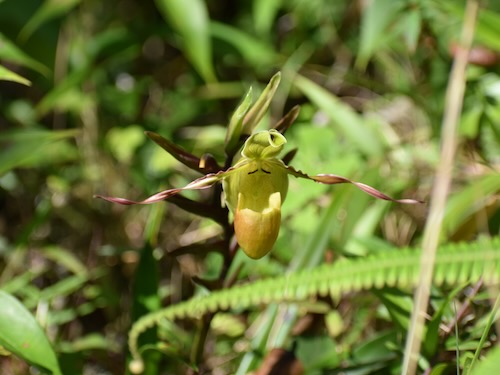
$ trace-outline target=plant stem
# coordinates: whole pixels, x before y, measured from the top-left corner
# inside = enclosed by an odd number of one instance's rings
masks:
[[[445,206],[451,182],[453,162],[455,154],[457,141],[457,126],[462,108],[466,77],[466,70],[469,52],[473,38],[477,13],[479,5],[477,0],[468,0],[466,5],[460,45],[454,61],[446,94],[444,115],[442,122],[442,135],[441,156],[436,175],[431,197],[430,211],[424,232],[422,256],[420,262],[420,284],[416,291],[410,326],[406,343],[405,354],[402,370],[402,374],[409,375],[415,374],[419,357],[424,324],[424,319],[428,304],[437,247],[439,242]]]

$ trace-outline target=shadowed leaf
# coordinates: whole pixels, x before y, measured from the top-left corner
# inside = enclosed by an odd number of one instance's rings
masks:
[[[44,76],[48,76],[50,74],[50,70],[44,65],[36,60],[32,58],[28,55],[21,49],[16,46],[13,42],[8,39],[0,32],[0,58],[6,61],[35,70],[44,75]]]
[[[42,25],[52,19],[60,16],[68,12],[82,0],[46,0],[37,10],[33,16],[29,20],[21,31],[19,35],[21,40],[26,40]]]

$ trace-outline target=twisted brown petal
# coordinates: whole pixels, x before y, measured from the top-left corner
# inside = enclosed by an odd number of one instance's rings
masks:
[[[165,200],[172,196],[173,196],[184,190],[199,190],[211,187],[212,185],[226,177],[235,171],[235,168],[230,168],[226,170],[218,172],[219,173],[208,174],[193,181],[184,187],[180,188],[169,189],[155,194],[141,201],[135,201],[124,198],[114,197],[108,197],[100,195],[95,195],[94,197],[106,200],[115,203],[124,205],[145,204],[150,204]]]
[[[412,204],[425,203],[421,200],[409,199],[396,199],[392,198],[376,189],[366,184],[350,180],[344,177],[332,174],[321,174],[313,176],[310,176],[300,171],[295,170],[293,167],[285,165],[286,170],[287,168],[288,173],[298,178],[303,178],[315,181],[320,183],[327,184],[336,184],[349,183],[354,185],[361,190],[370,195],[376,198],[389,201],[406,204]]]

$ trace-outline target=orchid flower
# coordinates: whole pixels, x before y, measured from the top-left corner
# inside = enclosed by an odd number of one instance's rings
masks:
[[[96,196],[108,201],[125,205],[142,204],[149,204],[165,200],[185,190],[196,190],[208,188],[222,180],[226,203],[234,216],[234,230],[239,245],[250,258],[259,259],[268,253],[272,248],[277,238],[281,222],[281,206],[286,198],[288,187],[288,175],[306,179],[325,184],[333,184],[350,183],[370,195],[380,199],[401,203],[412,204],[421,202],[413,199],[394,199],[368,185],[350,180],[344,177],[332,174],[322,174],[310,176],[287,165],[281,160],[277,158],[287,141],[285,137],[275,129],[255,133],[247,139],[241,153],[241,158],[233,167],[214,173],[210,173],[193,181],[184,187],[169,189],[153,195],[142,201],[135,201],[123,198]],[[160,137],[155,133],[152,137]]]
[[[400,203],[413,204],[422,202],[414,199],[394,199],[368,185],[333,174],[322,174],[311,176],[288,165],[278,157],[287,141],[283,133],[294,120],[298,112],[297,108],[291,111],[274,129],[257,132],[247,137],[241,152],[241,158],[231,167],[222,170],[210,156],[198,159],[156,133],[146,132],[149,137],[183,163],[201,172],[212,171],[182,187],[164,190],[141,201],[135,201],[124,198],[97,196],[108,201],[124,205],[149,204],[166,200],[185,190],[198,190],[208,188],[222,181],[226,204],[234,217],[234,231],[238,244],[250,258],[258,259],[270,252],[278,236],[281,222],[281,207],[286,198],[288,187],[288,175],[325,184],[338,184],[347,183],[352,184],[366,193],[376,198]],[[235,113],[230,124],[226,141],[226,153],[231,160],[239,146],[235,139],[239,139],[254,128],[261,118],[273,95],[279,80],[279,75],[275,75],[252,109],[247,96]]]

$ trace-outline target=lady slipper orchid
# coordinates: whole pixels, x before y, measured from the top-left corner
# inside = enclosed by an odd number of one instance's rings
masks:
[[[288,187],[288,175],[311,180],[319,183],[328,184],[350,183],[365,192],[379,199],[408,204],[421,203],[419,200],[407,199],[396,200],[365,184],[353,181],[341,176],[330,174],[310,176],[287,165],[283,160],[289,161],[295,152],[290,152],[281,160],[277,158],[286,143],[285,132],[298,116],[299,106],[294,107],[270,130],[251,134],[262,119],[268,108],[280,83],[281,73],[277,72],[271,79],[257,100],[252,105],[252,89],[249,90],[232,116],[228,126],[224,148],[227,158],[227,166],[231,164],[244,139],[246,139],[241,152],[241,158],[231,167],[224,169],[219,166],[213,157],[205,155],[201,158],[194,156],[156,133],[146,132],[148,136],[178,160],[192,169],[206,174],[181,188],[169,189],[158,193],[142,201],[100,196],[95,196],[109,201],[125,205],[154,203],[173,197],[174,203],[189,211],[210,217],[227,227],[227,213],[220,214],[220,207],[193,202],[176,195],[184,190],[197,190],[207,188],[222,181],[226,204],[234,218],[234,230],[237,242],[247,255],[254,259],[258,259],[270,252],[278,236],[281,220],[281,206],[286,198]]]
[[[234,227],[235,235],[239,245],[250,258],[257,259],[261,258],[270,252],[278,236],[281,220],[281,206],[286,198],[288,187],[288,174],[298,178],[303,178],[324,184],[336,184],[347,183],[352,184],[366,193],[376,198],[400,203],[413,204],[422,202],[414,199],[393,199],[372,187],[359,182],[352,181],[344,177],[332,174],[322,174],[310,176],[287,165],[278,157],[287,141],[285,137],[276,128],[252,134],[246,141],[241,152],[241,157],[232,167],[213,173],[209,173],[181,188],[170,189],[157,193],[142,201],[137,201],[121,198],[97,196],[108,201],[125,205],[155,203],[169,198],[185,190],[195,190],[207,188],[222,180],[226,204],[234,216]],[[166,149],[173,146],[159,135],[152,133],[147,133],[152,139]]]

